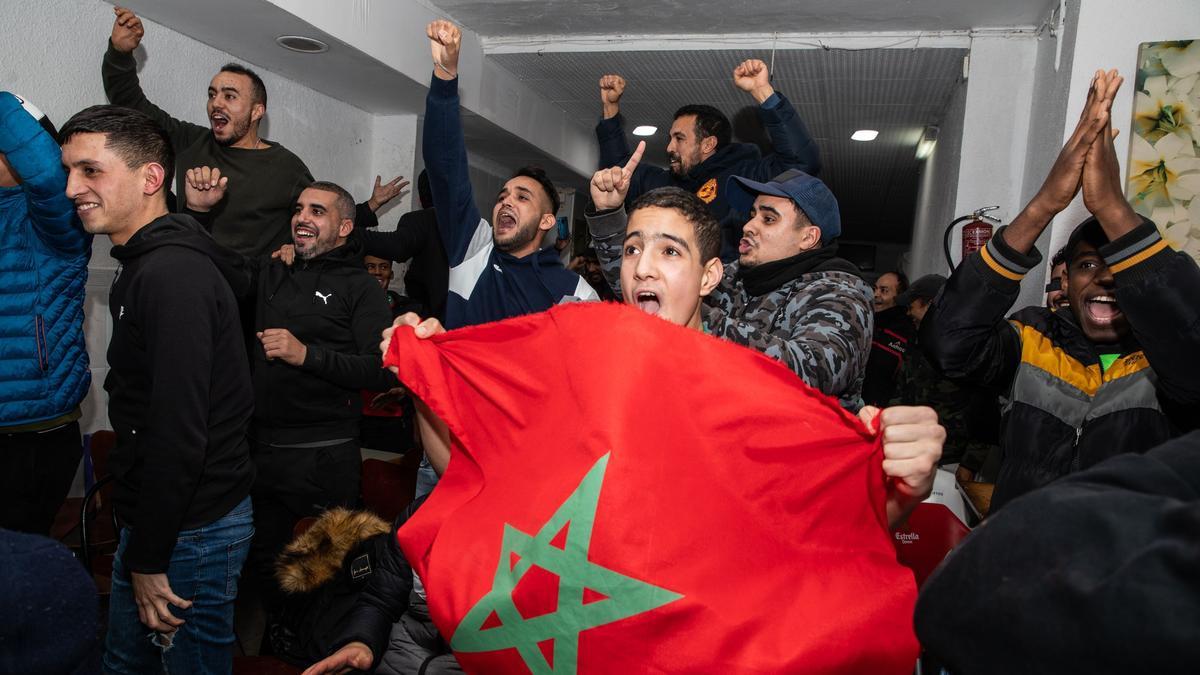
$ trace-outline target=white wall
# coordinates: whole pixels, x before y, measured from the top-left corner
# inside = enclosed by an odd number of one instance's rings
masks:
[[[942,247],[944,229],[956,216],[954,210],[958,185],[967,85],[964,80],[955,90],[939,123],[939,135],[933,151],[922,165],[909,261],[906,271],[911,280],[930,273],[947,274]]]
[[[113,20],[112,6],[96,0],[44,0],[34,3],[0,1],[0,87],[25,95],[61,126],[72,114],[87,106],[105,102],[99,67]],[[360,200],[369,197],[375,174],[412,173],[416,116],[375,120],[371,114],[258,68],[269,93],[266,132],[269,138],[289,148],[307,163],[315,177],[342,183]],[[149,99],[174,116],[205,125],[205,93],[209,80],[222,64],[237,59],[163,27],[146,21],[146,37],[137,54],[142,84]],[[102,384],[107,371],[105,355],[109,334],[107,296],[115,269],[106,237],[97,238],[90,267],[85,326],[93,372],[93,389],[85,404],[84,430],[90,431],[107,426]]]
[[[1066,13],[1061,34],[1054,36],[1045,33],[1039,40],[1034,71],[1034,91],[1023,181],[1020,202],[1022,207],[1030,201],[1039,189],[1061,149],[1073,69],[1073,60],[1078,24],[1079,0],[1069,0],[1066,4]],[[1048,227],[1036,243],[1036,247],[1044,257],[1045,264],[1030,271],[1022,282],[1020,294],[1014,308],[1043,304],[1045,281],[1055,249],[1051,247],[1051,233]]]
[[[981,207],[999,205],[1000,209],[989,214],[1008,223],[1023,206],[1021,199],[1034,86],[1033,72],[1037,54],[1037,39],[1029,37],[1001,36],[995,37],[979,36],[972,39],[957,194],[954,211],[956,217],[970,213]],[[960,227],[951,242],[952,255],[957,255],[961,245]]]
[[[1059,141],[1060,145],[1071,135],[1086,98],[1088,85],[1095,70],[1117,68],[1126,80],[1114,103],[1112,110],[1113,126],[1121,132],[1114,143],[1124,182],[1128,153],[1138,49],[1140,43],[1200,38],[1200,4],[1195,0],[1145,0],[1135,3],[1122,0],[1081,0],[1073,56],[1073,64],[1068,101],[1064,116],[1066,121]],[[1053,223],[1050,250],[1055,250],[1065,242],[1071,230],[1089,216],[1078,197]]]

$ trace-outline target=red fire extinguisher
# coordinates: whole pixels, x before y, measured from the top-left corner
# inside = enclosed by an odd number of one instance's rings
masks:
[[[962,231],[962,240],[960,261],[965,260],[968,256],[984,247],[993,235],[994,231],[994,226],[999,224],[1000,220],[987,214],[987,212],[999,209],[999,205],[980,208],[968,216],[961,217],[953,221],[947,228],[944,235],[944,252],[947,264],[952,273],[956,266],[951,256],[950,242],[954,228],[961,223],[967,222]]]

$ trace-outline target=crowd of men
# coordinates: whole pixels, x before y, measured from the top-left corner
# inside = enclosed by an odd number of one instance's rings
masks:
[[[145,33],[135,13],[118,7],[101,72],[109,104],[82,109],[57,130],[28,102],[0,91],[0,277],[3,281],[0,420],[5,530],[47,535],[81,461],[80,406],[90,387],[82,310],[93,235],[108,236],[120,268],[109,294],[107,414],[117,439],[110,461],[119,531],[102,660],[105,673],[230,671],[236,614],[268,651],[284,607],[274,565],[302,518],[360,505],[363,446],[423,453],[415,501],[390,528],[396,532],[425,502],[453,457],[452,431],[382,363],[394,331],[412,329],[418,338],[549,310],[562,303],[610,300],[764,354],[881,434],[887,526],[896,527],[931,491],[938,464],[956,470],[961,481],[995,483],[989,527],[974,533],[923,590],[914,625],[928,653],[958,673],[1132,669],[1172,671],[1200,614],[1195,571],[1200,489],[1200,423],[1200,271],[1190,257],[1173,251],[1124,198],[1112,141],[1111,106],[1122,80],[1115,72],[1096,73],[1079,123],[1037,194],[1017,217],[951,273],[910,280],[898,269],[871,280],[838,253],[840,205],[820,177],[819,150],[789,100],[773,88],[767,64],[751,58],[733,68],[733,86],[751,96],[772,151],[733,141],[730,121],[712,105],[684,104],[673,117],[666,169],[643,162],[644,143],[630,150],[619,109],[627,82],[617,73],[601,76],[600,169],[592,176],[586,222],[594,247],[568,269],[545,236],[556,228],[560,192],[542,169],[520,166],[504,184],[486,218],[471,187],[458,93],[461,31],[447,20],[427,26],[433,67],[424,117],[420,209],[403,215],[395,231],[378,232],[375,212],[408,184],[377,179],[370,198],[359,204],[342,185],[314,178],[301,158],[259,133],[269,100],[261,77],[242,65],[226,64],[207,85],[207,128],[181,121],[147,100],[133,56]],[[459,672],[453,653],[425,607],[423,581],[394,544],[345,621],[308,672]],[[1079,192],[1090,214],[1055,257],[1045,306],[1013,309],[1023,276],[1042,262],[1033,242]],[[1121,650],[1073,624],[1125,611],[1138,618],[1168,610],[1180,620],[1143,648]],[[49,672],[94,653],[25,648],[29,672]],[[1012,555],[1015,538],[1044,538],[1043,554]],[[392,292],[393,262],[406,262],[405,295]],[[33,540],[8,533],[6,548],[32,550]],[[1046,618],[1021,618],[1026,602],[1037,606]],[[1005,590],[1014,574],[1029,584]],[[1053,573],[1080,569],[1080,581]]]

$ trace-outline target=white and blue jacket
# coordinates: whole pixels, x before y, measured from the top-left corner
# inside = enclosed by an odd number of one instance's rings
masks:
[[[444,325],[448,330],[546,310],[566,297],[574,296],[583,299],[598,299],[595,291],[578,275],[564,268],[555,250],[546,247],[521,259],[495,249],[491,225],[477,209],[469,179],[467,155],[460,117],[457,79],[446,81],[434,76],[427,97],[423,137],[423,154],[441,234],[450,265],[448,293]]]

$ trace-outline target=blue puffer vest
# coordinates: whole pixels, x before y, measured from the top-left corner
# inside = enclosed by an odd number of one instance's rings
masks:
[[[85,233],[64,190],[66,181],[57,144],[12,94],[0,91],[0,151],[21,181],[17,187],[0,187],[0,393],[0,429],[54,419],[72,411],[88,392],[91,377],[83,332],[83,308],[92,236]]]

